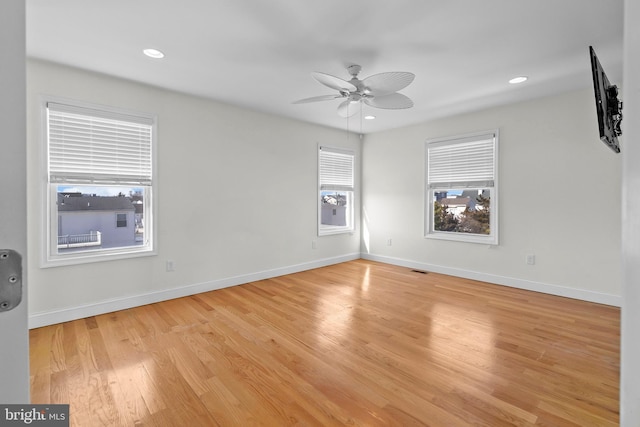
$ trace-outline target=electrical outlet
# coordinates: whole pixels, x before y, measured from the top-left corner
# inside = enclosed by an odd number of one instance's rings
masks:
[[[393,239],[389,238],[387,240],[387,246],[392,246],[392,240]]]
[[[166,272],[171,272],[175,271],[175,266],[174,261],[170,260],[167,260],[166,263]]]
[[[533,254],[528,254],[526,257],[526,264],[529,265],[535,265],[535,255]]]
[[[317,241],[313,240],[311,243],[311,248],[313,249],[317,249]]]

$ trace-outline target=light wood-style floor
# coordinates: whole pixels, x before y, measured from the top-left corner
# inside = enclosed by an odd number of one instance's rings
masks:
[[[360,260],[165,302],[31,330],[31,390],[33,403],[70,403],[71,426],[416,426],[618,426],[620,310],[616,308],[430,273],[424,274],[400,267]]]

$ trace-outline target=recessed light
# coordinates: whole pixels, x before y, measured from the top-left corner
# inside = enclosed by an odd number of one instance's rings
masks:
[[[524,76],[520,76],[510,79],[509,82],[511,84],[517,84],[522,83],[528,80],[528,77]]]
[[[164,53],[156,49],[151,48],[143,49],[143,53],[150,58],[159,59],[163,58],[165,56]]]
[[[368,120],[373,120],[377,117],[373,115],[368,115],[363,117],[365,118],[363,119]]]

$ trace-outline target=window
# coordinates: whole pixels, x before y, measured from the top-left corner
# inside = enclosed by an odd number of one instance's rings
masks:
[[[153,158],[155,120],[152,116],[66,101],[44,100],[46,166],[46,190],[44,267],[154,254],[153,202]]]
[[[318,235],[324,235],[354,231],[354,171],[355,155],[353,151],[321,146],[319,150],[319,194]]]
[[[498,130],[493,131],[426,141],[426,237],[431,238],[490,244],[498,244],[498,188],[497,184],[498,138]]]
[[[120,228],[125,227],[127,227],[127,214],[117,213],[116,216],[116,227]]]

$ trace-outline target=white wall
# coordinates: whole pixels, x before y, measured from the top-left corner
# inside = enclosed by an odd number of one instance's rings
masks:
[[[162,299],[183,295],[358,257],[360,245],[359,233],[317,237],[317,145],[322,144],[361,150],[359,138],[340,131],[228,106],[206,100],[44,62],[29,61],[27,69],[28,103],[28,230],[31,286],[29,307],[32,327]],[[158,115],[158,256],[88,264],[70,267],[40,268],[42,189],[40,114],[39,96],[45,94]],[[166,272],[166,260],[174,261],[175,272]]]
[[[367,136],[363,145],[363,251],[368,258],[546,292],[616,305],[621,304],[620,243],[620,180],[621,158],[599,141],[592,90],[584,90],[435,121]],[[424,239],[424,207],[425,139],[500,129],[499,152],[499,232],[500,244],[496,246]],[[526,265],[526,254],[535,254],[536,265]]]
[[[623,277],[622,336],[621,361],[621,427],[640,427],[640,303],[640,166],[640,91],[640,28],[637,24],[640,19],[640,3],[635,0],[625,0],[624,47],[624,89],[622,95],[624,116],[622,125],[623,133],[622,139],[623,173],[622,191],[623,195],[622,232],[622,256],[624,268]]]

